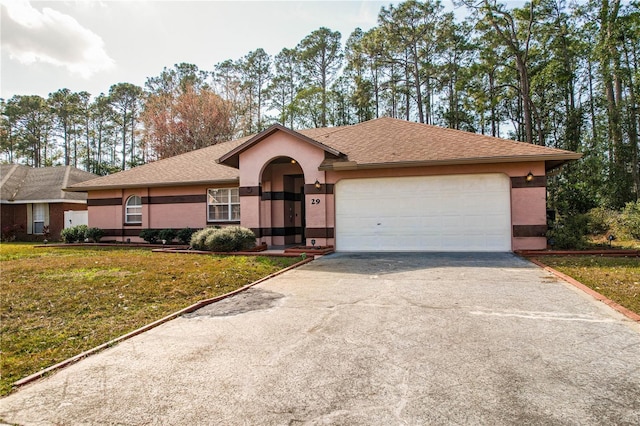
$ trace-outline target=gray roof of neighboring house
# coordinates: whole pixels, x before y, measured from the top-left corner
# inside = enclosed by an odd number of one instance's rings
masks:
[[[353,170],[361,168],[380,168],[485,163],[498,163],[528,161],[544,161],[548,170],[581,157],[578,153],[521,142],[391,118],[383,117],[354,125],[346,126],[299,130],[291,130],[279,125],[274,125],[260,133],[240,139],[211,146],[75,185],[67,190],[80,191],[133,187],[170,186],[220,182],[238,182],[239,173],[237,169],[239,154],[279,130],[288,133],[327,152],[326,160],[320,165],[320,170]]]
[[[15,164],[0,164],[0,200],[4,203],[10,203],[21,204],[35,202],[68,202],[72,203],[85,202],[87,198],[86,193],[75,193],[63,191],[63,188],[96,178],[97,175],[83,171],[71,166],[64,166],[36,168]]]

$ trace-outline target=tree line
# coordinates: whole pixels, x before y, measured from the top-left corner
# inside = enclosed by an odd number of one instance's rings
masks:
[[[112,85],[108,93],[95,96],[62,88],[46,97],[17,95],[1,102],[0,150],[4,161],[24,163],[36,167],[58,164],[72,165],[99,174],[106,174],[263,130],[275,122],[294,129],[348,125],[383,116],[387,116],[581,152],[584,159],[564,167],[562,173],[549,177],[551,206],[565,212],[581,212],[597,206],[619,207],[638,198],[640,183],[639,143],[640,117],[638,98],[640,91],[640,5],[639,1],[600,0],[572,3],[561,0],[535,0],[512,9],[494,0],[458,0],[456,5],[468,11],[466,18],[458,19],[437,0],[410,0],[379,9],[378,24],[367,32],[357,28],[342,42],[342,34],[322,26],[295,45],[272,56],[259,47],[242,57],[219,62],[212,70],[202,70],[193,64],[179,63],[146,80],[143,88],[126,82]]]

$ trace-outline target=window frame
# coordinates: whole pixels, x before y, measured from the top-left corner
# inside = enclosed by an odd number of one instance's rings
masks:
[[[234,187],[230,188],[207,188],[207,223],[239,223],[241,215],[240,208],[240,204],[239,187]],[[227,206],[227,218],[216,218],[212,217],[212,206]],[[211,201],[214,196],[211,191],[226,191],[226,201],[224,202],[212,203]],[[233,202],[234,195],[238,202]]]
[[[142,198],[138,195],[132,195],[127,198],[125,205],[125,212],[124,210],[125,215],[124,220],[125,218],[125,224],[130,225],[142,225],[142,205],[143,207]],[[130,205],[130,202],[135,199],[139,199],[139,204],[134,205]],[[130,212],[130,209],[139,209],[139,212]],[[134,216],[139,217],[139,220],[132,220],[131,217]]]
[[[32,206],[32,235],[44,235],[44,227],[48,225],[46,225],[46,203],[34,203]],[[42,224],[41,230],[37,230],[36,223],[40,224]],[[41,219],[39,215],[35,212],[41,213]]]

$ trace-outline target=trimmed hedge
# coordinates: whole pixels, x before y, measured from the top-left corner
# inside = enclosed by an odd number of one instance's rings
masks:
[[[182,229],[178,230],[176,236],[180,243],[182,244],[189,245],[191,240],[192,235],[197,231],[197,229],[187,228]]]
[[[145,229],[140,232],[139,237],[151,244],[156,244],[159,238],[159,232],[158,230],[150,229]]]
[[[96,243],[99,243],[101,239],[104,235],[105,234],[103,230],[99,228],[93,227],[89,228],[85,231],[85,238],[87,238],[92,241]]]
[[[168,244],[170,244],[175,239],[177,235],[177,231],[173,229],[163,229],[158,232],[158,238],[160,241],[164,241]]]
[[[232,226],[223,228],[208,228],[195,232],[192,236],[191,241],[191,245],[194,249],[219,252],[230,252],[247,250],[256,247],[256,236],[250,229],[238,226]]]
[[[169,229],[145,229],[138,235],[147,242],[151,244],[156,244],[162,242],[163,240],[168,244],[172,243],[177,239],[182,244],[189,245],[192,236],[197,230],[189,228],[178,229],[180,230],[168,228]]]
[[[86,233],[89,228],[87,225],[78,225],[72,227],[66,228],[61,231],[61,238],[65,243],[69,243],[84,242],[86,237]]]
[[[93,241],[97,244],[104,235],[104,231],[102,229],[94,227],[90,228],[86,225],[78,225],[73,227],[63,229],[61,232],[61,237],[64,243],[68,243],[85,242],[85,240]]]

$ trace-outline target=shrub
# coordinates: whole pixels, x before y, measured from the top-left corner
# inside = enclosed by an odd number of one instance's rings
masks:
[[[205,241],[205,250],[220,252],[229,252],[233,251],[234,245],[233,236],[229,233],[222,230],[217,230],[208,235]]]
[[[212,228],[206,228],[193,234],[191,241],[192,247],[196,249],[223,252],[241,251],[255,247],[256,236],[250,229],[237,226],[232,226],[220,229]]]
[[[87,225],[78,225],[72,227],[66,228],[61,231],[61,237],[64,242],[67,243],[84,242],[86,235],[88,229],[89,229]]]
[[[162,241],[166,241],[166,243],[170,243],[175,239],[177,235],[177,231],[173,229],[164,229],[158,232],[158,239]]]
[[[143,229],[139,235],[140,237],[141,238],[151,244],[155,244],[158,240],[159,236],[159,232],[158,230],[150,229]]]
[[[25,228],[21,225],[13,224],[15,225],[7,225],[2,227],[1,241],[6,242],[11,242],[15,240],[18,232],[23,230]]]
[[[197,230],[189,228],[185,228],[178,230],[176,235],[179,242],[186,245],[190,244],[191,238],[192,236]]]
[[[207,237],[205,244],[208,250],[226,252],[246,250],[255,247],[255,242],[256,238],[254,233],[249,229],[238,226],[233,226],[221,229]]]
[[[589,234],[600,235],[610,233],[616,226],[616,224],[619,220],[619,213],[613,210],[608,209],[604,207],[599,207],[592,209],[587,213]]]
[[[583,249],[588,245],[585,237],[589,229],[589,220],[587,215],[583,214],[584,215],[575,215],[566,217],[559,221],[547,234],[550,246],[555,249]]]
[[[206,250],[205,241],[208,236],[219,228],[208,227],[193,233],[190,242],[191,247],[198,250]]]
[[[92,228],[88,228],[85,232],[85,238],[87,238],[92,241],[96,243],[99,243],[101,238],[104,236],[104,232],[102,229],[94,227],[90,227]]]
[[[43,226],[42,234],[44,239],[45,244],[47,242],[49,238],[51,233],[50,228],[49,226]]]
[[[639,201],[627,203],[621,213],[619,219],[619,226],[622,235],[635,239],[640,239],[640,199]]]

